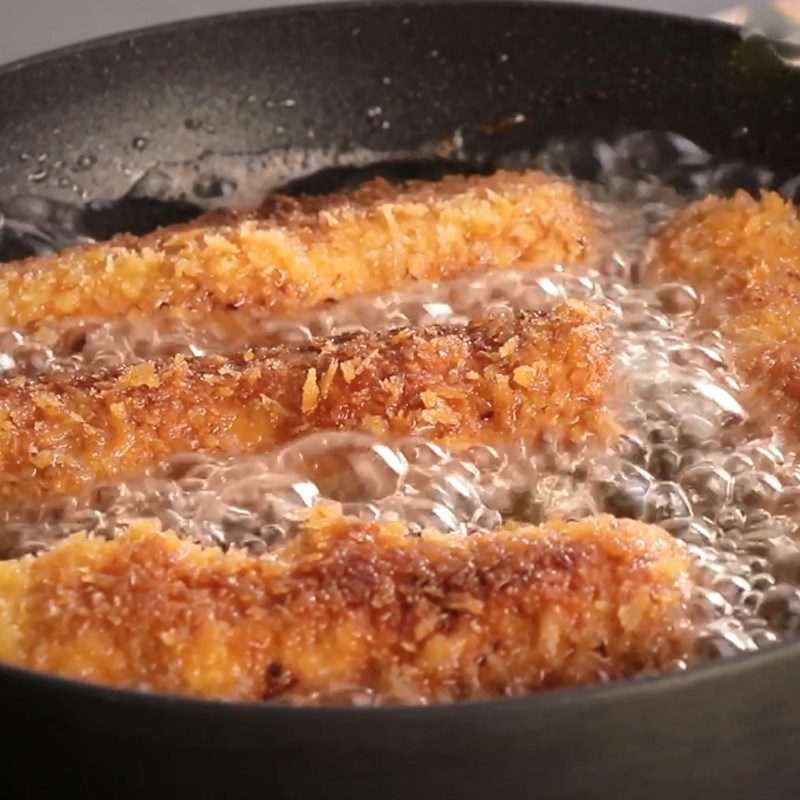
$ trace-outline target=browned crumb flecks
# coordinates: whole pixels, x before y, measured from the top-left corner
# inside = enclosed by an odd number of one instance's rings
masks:
[[[344,702],[364,692],[383,702],[426,703],[511,694],[635,675],[648,669],[668,666],[686,650],[688,565],[680,544],[658,527],[601,516],[577,522],[511,529],[462,539],[433,532],[412,539],[400,523],[367,523],[340,516],[336,509],[317,509],[298,538],[263,559],[189,544],[144,522],[113,542],[76,535],[39,557],[0,563],[0,658],[22,666],[113,685],[218,698],[296,702]]]
[[[430,439],[452,443],[552,436],[569,443],[602,429],[605,421],[604,402],[612,368],[609,341],[597,307],[569,304],[545,314],[522,313],[472,322],[466,328],[433,326],[357,335],[328,342],[320,340],[298,348],[278,347],[244,351],[234,355],[191,358],[181,356],[103,372],[0,381],[0,503],[78,491],[95,481],[129,474],[171,454],[189,452],[238,454],[259,453],[304,434],[321,430],[357,430],[379,435],[422,435]]]
[[[265,308],[285,312],[360,293],[379,292],[404,287],[416,281],[442,279],[479,268],[504,268],[525,264],[573,264],[586,260],[595,231],[591,213],[569,184],[532,171],[518,173],[501,171],[489,177],[448,176],[439,182],[413,181],[398,187],[379,178],[352,192],[320,197],[270,197],[258,211],[209,214],[190,224],[165,228],[147,236],[119,235],[107,243],[79,246],[53,256],[35,257],[5,267],[0,276],[0,324],[25,325],[45,320],[81,317],[111,318],[131,314],[149,315],[158,309],[199,314],[236,308]]]
[[[759,200],[741,191],[728,200],[711,196],[685,210],[659,239],[655,250],[657,262],[667,273],[687,281],[705,293],[704,314],[706,321],[720,326],[727,339],[737,346],[737,364],[762,397],[767,399],[773,412],[796,433],[800,433],[800,215],[796,206],[773,192],[765,192]]]
[[[658,261],[673,275],[714,294],[709,300],[709,311],[724,318],[730,315],[729,330],[735,336],[740,330],[739,317],[758,311],[780,307],[788,302],[800,304],[800,217],[795,206],[774,192],[764,192],[758,200],[742,190],[731,198],[709,197],[685,209],[662,235],[658,243]],[[767,333],[771,339],[780,332],[774,331]]]

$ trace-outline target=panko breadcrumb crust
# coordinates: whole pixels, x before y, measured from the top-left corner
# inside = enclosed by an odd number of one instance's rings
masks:
[[[612,357],[609,338],[598,307],[571,303],[546,313],[524,313],[475,321],[464,327],[423,326],[316,341],[296,347],[279,346],[245,351],[226,356],[178,357],[111,370],[0,380],[0,503],[9,506],[16,502],[83,490],[94,482],[131,474],[173,454],[192,452],[235,454],[261,453],[305,434],[322,430],[357,430],[381,436],[413,434],[450,444],[550,437],[570,443],[606,429],[605,397],[611,378]]]
[[[378,702],[430,703],[498,696],[624,677],[669,665],[686,654],[688,565],[681,545],[659,527],[601,516],[570,523],[556,521],[540,527],[519,527],[461,538],[430,531],[411,538],[401,523],[362,522],[342,516],[336,508],[319,508],[310,513],[302,533],[270,555],[258,558],[240,552],[198,547],[143,521],[112,542],[77,534],[40,556],[0,563],[0,658],[13,664],[115,686],[226,699],[292,702],[350,702],[354,696],[370,695]]]
[[[740,191],[730,198],[709,197],[685,209],[658,239],[654,252],[655,263],[668,274],[690,283],[704,293],[703,321],[719,328],[736,349],[736,362],[746,380],[751,383],[762,404],[766,400],[773,421],[785,426],[796,435],[800,433],[800,214],[797,207],[774,192],[764,192],[758,200],[746,192]]]
[[[475,269],[544,264],[575,264],[587,260],[596,234],[592,212],[569,184],[535,171],[519,172],[500,171],[490,176],[448,176],[437,182],[414,181],[398,186],[378,178],[354,191],[318,197],[269,197],[259,210],[212,213],[186,225],[168,227],[146,236],[120,235],[108,242],[74,247],[55,255],[33,257],[4,267],[0,275],[0,323],[11,326],[24,326],[42,321],[84,317],[110,318],[131,315],[147,316],[159,309],[189,315],[250,308],[289,312],[360,293],[380,292],[401,288],[416,281],[446,279]]]

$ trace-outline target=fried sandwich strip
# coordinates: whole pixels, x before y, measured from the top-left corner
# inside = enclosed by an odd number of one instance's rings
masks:
[[[0,325],[26,326],[43,321],[86,317],[111,318],[132,315],[147,316],[160,309],[191,316],[242,308],[289,312],[357,294],[398,289],[417,281],[444,279],[479,268],[504,268],[529,264],[575,264],[587,259],[596,233],[591,212],[569,184],[532,170],[519,173],[501,171],[491,176],[448,176],[438,182],[412,181],[399,187],[377,178],[356,191],[318,197],[270,197],[259,210],[212,213],[189,224],[164,228],[146,236],[120,235],[108,242],[79,246],[51,256],[35,257],[6,266],[0,274]]]
[[[347,702],[366,693],[381,702],[429,703],[511,694],[636,675],[644,670],[667,667],[686,654],[689,568],[681,545],[659,527],[601,516],[576,522],[512,528],[462,539],[430,531],[411,538],[401,523],[361,522],[324,507],[312,511],[301,535],[263,558],[190,544],[148,522],[139,523],[116,540],[107,541],[78,534],[38,557],[0,563],[0,658],[17,665],[107,684],[164,692],[243,700]]]
[[[170,455],[185,452],[258,454],[307,433],[323,430],[357,430],[380,435],[418,435],[449,444],[549,436],[570,443],[603,431],[607,423],[604,404],[612,369],[609,339],[597,306],[565,304],[548,313],[521,313],[475,321],[464,327],[428,326],[362,334],[295,347],[275,347],[244,351],[230,356],[178,357],[112,370],[0,381],[0,505],[79,491],[95,482],[134,473]]]
[[[800,435],[800,215],[796,206],[773,192],[764,192],[758,200],[741,190],[728,200],[712,196],[683,210],[655,243],[654,262],[665,274],[686,281],[704,293],[703,321],[720,329],[735,348],[737,366],[776,420]]]

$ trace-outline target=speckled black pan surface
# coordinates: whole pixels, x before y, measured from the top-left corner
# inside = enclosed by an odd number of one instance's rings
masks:
[[[662,16],[560,5],[447,3],[314,7],[234,15],[130,34],[50,54],[0,70],[0,194],[30,191],[31,158],[47,155],[48,177],[35,191],[74,199],[74,183],[91,198],[111,198],[127,189],[133,175],[155,161],[192,159],[204,152],[252,152],[279,146],[364,146],[380,151],[406,150],[462,132],[466,152],[490,167],[492,158],[523,146],[534,147],[554,134],[587,133],[600,136],[649,128],[674,130],[724,157],[754,158],[786,176],[800,172],[800,74],[790,71],[758,40],[742,41],[735,29]],[[796,798],[800,789],[800,691],[800,642],[748,657],[704,666],[683,675],[513,700],[412,709],[297,709],[195,702],[92,687],[0,667],[0,797],[272,798],[661,798],[748,799]],[[131,145],[144,131],[149,139],[145,152]],[[78,167],[88,153],[95,162],[89,170]],[[379,106],[381,126],[368,111]]]

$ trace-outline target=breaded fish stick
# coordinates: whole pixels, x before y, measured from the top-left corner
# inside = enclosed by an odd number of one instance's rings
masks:
[[[658,239],[656,253],[657,262],[673,276],[687,281],[708,294],[709,311],[721,317],[731,315],[731,333],[735,335],[739,326],[739,318],[757,311],[778,308],[787,303],[800,303],[800,216],[796,207],[775,192],[764,192],[759,200],[742,191],[727,199],[711,196],[686,208]]]
[[[571,443],[605,428],[604,401],[611,374],[610,342],[597,306],[568,303],[551,312],[487,318],[462,327],[423,326],[315,342],[295,348],[282,346],[251,350],[228,356],[178,357],[103,372],[66,374],[0,381],[0,504],[80,490],[93,482],[132,473],[170,455],[190,451],[233,454],[261,453],[301,435],[320,430],[358,430],[380,435],[419,435],[449,444],[547,436]]]
[[[586,260],[594,234],[592,214],[569,184],[534,171],[518,173],[502,171],[488,177],[449,176],[438,182],[413,181],[399,187],[377,178],[356,191],[329,196],[293,198],[277,196],[268,199],[259,211],[211,213],[190,224],[165,228],[142,238],[121,234],[108,242],[76,247],[56,255],[31,258],[5,267],[0,276],[0,324],[22,326],[49,319],[146,315],[164,307],[177,313],[199,314],[235,308],[265,308],[284,313],[361,293],[388,291],[422,280],[443,279],[480,268],[503,268],[527,264],[572,264]]]
[[[149,523],[141,523],[113,542],[76,535],[37,558],[0,563],[0,658],[18,665],[117,686],[230,699],[296,702],[344,702],[366,691],[378,702],[430,703],[512,694],[636,675],[644,670],[668,666],[686,653],[688,564],[680,544],[660,528],[605,516],[459,538],[433,532],[410,538],[402,523],[363,522],[340,516],[335,509],[316,509],[298,538],[262,558],[189,544]]]
[[[735,345],[737,365],[761,397],[769,400],[771,412],[800,434],[800,215],[796,206],[773,192],[766,192],[758,200],[741,190],[729,200],[711,196],[684,211],[658,240],[655,252],[656,263],[668,274],[689,282],[705,294],[704,319],[711,324],[720,326],[727,339]]]

